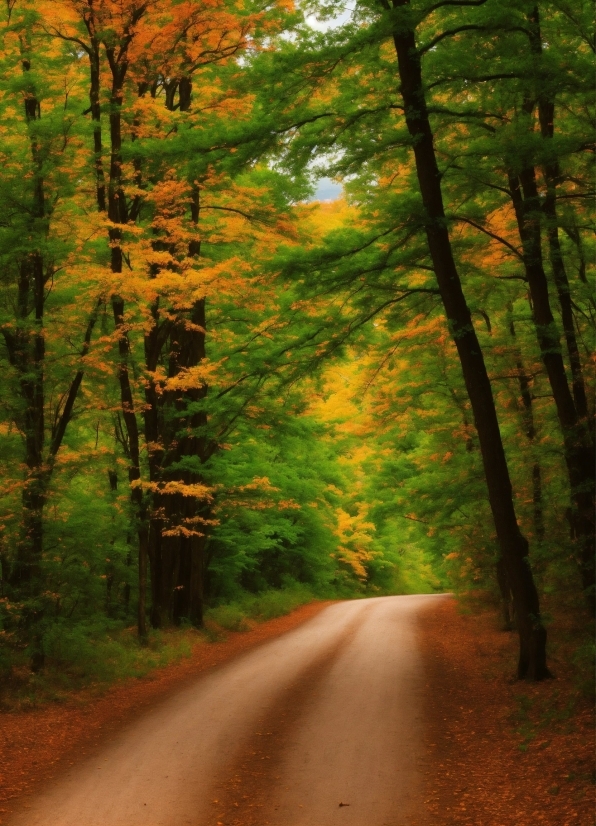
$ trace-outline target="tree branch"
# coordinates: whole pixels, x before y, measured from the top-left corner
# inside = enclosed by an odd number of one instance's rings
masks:
[[[430,50],[445,38],[453,36],[461,32],[468,31],[486,31],[488,27],[471,24],[466,24],[450,30],[447,30],[438,35],[425,45],[421,46],[416,52],[420,57]]]
[[[481,75],[473,77],[462,75],[442,79],[430,84],[426,87],[429,90],[440,85],[457,81],[463,81],[471,83],[487,82],[499,79],[521,79],[521,75],[517,73],[497,73],[490,75]]]
[[[462,217],[456,217],[455,220],[461,222],[468,224],[482,232],[505,246],[521,260],[524,261],[523,256],[516,247],[500,236],[488,230],[470,219]]]
[[[84,369],[79,369],[72,381],[66,397],[65,403],[56,425],[51,442],[49,454],[51,458],[55,457],[61,445],[68,424],[72,416],[72,412],[84,374]],[[82,350],[80,355],[83,359],[88,353],[92,334],[98,315],[99,311],[104,299],[100,297],[89,319],[84,338]]]
[[[494,118],[503,121],[507,120],[506,118],[498,114],[477,112],[459,112],[439,107],[429,107],[428,112],[430,114],[441,114],[464,119],[473,118],[479,119],[490,118]],[[482,122],[481,126],[493,133],[497,130],[492,126]]]
[[[230,212],[238,214],[252,222],[261,223],[267,226],[272,226],[274,222],[269,219],[261,218],[250,214],[236,208],[201,203],[200,209],[201,211],[206,209]]]
[[[442,0],[436,3],[424,12],[424,16],[421,18],[421,22],[428,16],[438,9],[445,6],[466,7],[477,7],[485,4],[488,0]]]

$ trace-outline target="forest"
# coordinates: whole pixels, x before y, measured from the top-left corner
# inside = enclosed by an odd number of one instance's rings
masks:
[[[447,591],[479,594],[519,637],[518,678],[549,677],[547,630],[569,611],[588,627],[594,612],[594,296],[591,288],[594,127],[592,14],[587,0],[301,0],[4,0],[0,13],[0,675],[16,670],[82,672],[132,646],[143,650],[171,628],[242,627],[244,616],[272,616],[308,600]],[[315,193],[322,177],[342,187],[336,200],[320,200]]]

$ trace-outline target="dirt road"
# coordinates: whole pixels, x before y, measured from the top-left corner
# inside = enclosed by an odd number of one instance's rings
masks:
[[[423,678],[416,637],[416,616],[444,596],[404,596],[345,602],[330,606],[305,624],[209,673],[126,728],[100,752],[81,763],[10,819],[10,826],[273,826],[402,826],[420,810],[421,719]]]

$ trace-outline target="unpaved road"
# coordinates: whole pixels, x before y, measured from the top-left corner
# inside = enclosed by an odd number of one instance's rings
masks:
[[[406,826],[409,816],[420,812],[422,742],[421,719],[424,682],[416,635],[417,614],[433,607],[443,596],[400,596],[336,603],[303,625],[205,675],[127,727],[101,751],[85,759],[8,821],[11,826],[273,826]]]

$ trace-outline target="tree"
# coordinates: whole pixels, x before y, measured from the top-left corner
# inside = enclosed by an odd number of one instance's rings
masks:
[[[449,89],[450,108],[444,106],[438,114],[453,118],[452,125],[470,123],[470,145],[452,150],[445,141],[442,146],[453,180],[459,178],[458,193],[476,191],[476,199],[483,209],[475,214],[468,204],[458,210],[458,219],[507,246],[523,266],[539,348],[555,405],[565,452],[578,561],[586,597],[593,610],[593,507],[593,412],[587,408],[583,365],[575,329],[581,334],[582,305],[587,297],[581,284],[569,285],[566,262],[559,236],[560,223],[578,224],[572,213],[582,209],[582,193],[557,191],[557,187],[576,186],[583,174],[581,157],[591,140],[585,126],[575,114],[557,141],[554,131],[555,101],[558,95],[566,110],[581,113],[585,91],[584,76],[591,52],[584,39],[584,11],[572,20],[560,9],[543,3],[545,33],[541,33],[539,8],[535,3],[502,5],[497,10],[487,2],[472,10],[464,26],[447,29],[451,45],[445,47],[456,70],[446,74],[437,53],[427,56],[444,96]],[[454,34],[482,46],[488,43],[483,63],[487,76],[479,75],[475,48],[461,51]],[[558,296],[561,325],[565,333],[567,363],[561,344],[552,292]],[[557,57],[562,48],[578,54],[569,66]],[[519,238],[511,236],[509,210],[513,215]],[[543,241],[548,245],[551,271],[547,272]],[[565,203],[566,221],[560,221],[557,210]],[[462,23],[452,10],[447,25]],[[438,20],[432,34],[442,26]]]
[[[89,57],[90,97],[98,211],[106,213],[110,251],[111,297],[119,362],[117,370],[121,400],[118,437],[130,461],[131,498],[137,517],[140,586],[139,632],[145,634],[144,584],[147,557],[151,565],[153,625],[187,617],[197,624],[202,622],[202,583],[205,560],[204,542],[210,525],[212,495],[204,484],[201,468],[217,448],[217,439],[207,434],[207,392],[212,366],[206,366],[207,297],[220,280],[226,262],[205,256],[204,248],[213,233],[230,234],[239,220],[250,226],[252,218],[250,187],[235,187],[226,166],[232,150],[209,154],[232,103],[245,109],[231,83],[236,71],[236,55],[257,44],[255,38],[272,30],[266,13],[239,6],[230,11],[225,4],[181,3],[173,6],[162,2],[125,4],[72,2],[56,9],[48,16],[47,30],[59,39],[77,44]],[[144,366],[143,404],[134,387],[135,346],[132,333],[136,329],[143,334]],[[103,133],[102,96],[109,98],[109,129],[107,141]],[[143,437],[148,457],[146,469],[142,465]],[[193,85],[200,74],[204,75],[202,86]],[[104,144],[109,154],[109,164],[103,160]]]
[[[356,252],[378,243],[379,249],[402,259],[403,272],[416,271],[425,259],[434,273],[447,321],[458,353],[478,435],[494,523],[516,606],[520,638],[519,675],[540,679],[548,675],[545,659],[546,631],[540,620],[538,595],[530,569],[528,543],[518,527],[509,472],[503,446],[490,380],[461,282],[443,200],[443,193],[422,72],[422,56],[442,40],[462,30],[446,30],[424,45],[418,45],[416,31],[419,24],[429,12],[415,12],[407,1],[360,7],[364,26],[358,29],[348,26],[325,44],[301,57],[304,87],[312,86],[314,76],[319,84],[341,64],[347,83],[333,74],[328,91],[319,91],[308,103],[303,95],[286,119],[288,131],[304,124],[317,124],[297,139],[295,151],[299,159],[324,131],[324,145],[341,144],[344,154],[336,166],[346,171],[354,169],[366,159],[369,177],[382,164],[387,175],[389,165],[383,154],[386,146],[409,144],[413,150],[420,201],[411,206],[415,210],[403,224],[398,225],[394,214],[387,221],[387,228],[370,235],[370,241],[350,246]],[[388,100],[392,83],[383,78],[381,100],[375,86],[371,96],[368,81],[392,70],[385,44],[392,42],[396,54],[405,123],[410,138],[406,141],[391,122],[394,112],[402,107]],[[365,268],[357,258],[351,266],[350,280],[343,280],[344,290],[365,274],[377,273],[389,265],[390,255],[381,256],[376,268]],[[421,231],[426,238],[427,252],[417,247],[415,258],[410,247],[408,259],[403,251],[411,237],[420,238]],[[380,142],[371,136],[371,124],[377,133],[382,119],[387,129]],[[405,299],[418,291],[394,286],[394,295]],[[326,267],[330,270],[339,259],[328,257]],[[384,307],[398,300],[390,295]],[[402,239],[395,241],[397,224]],[[348,146],[347,132],[355,141]],[[351,80],[358,64],[357,80]],[[335,86],[341,89],[334,99]]]
[[[81,335],[80,353],[65,351],[48,334],[47,306],[55,313],[59,304],[49,298],[56,281],[62,288],[62,270],[72,270],[73,242],[66,239],[75,219],[64,202],[71,194],[74,181],[68,165],[76,164],[77,145],[70,134],[74,116],[72,99],[73,79],[65,75],[66,57],[60,50],[44,51],[39,17],[31,3],[10,4],[3,22],[3,61],[8,81],[5,91],[5,169],[2,182],[4,201],[11,205],[0,230],[5,289],[2,334],[14,398],[10,403],[12,420],[23,440],[25,473],[21,488],[22,518],[21,534],[13,559],[3,561],[4,576],[28,601],[23,622],[27,628],[40,622],[44,614],[42,564],[44,545],[44,510],[55,462],[74,410],[84,374],[83,359],[88,354],[100,304],[90,311]],[[68,361],[70,373],[48,368],[48,350],[54,362],[57,348]],[[33,668],[43,666],[43,653],[36,635],[32,656]]]

